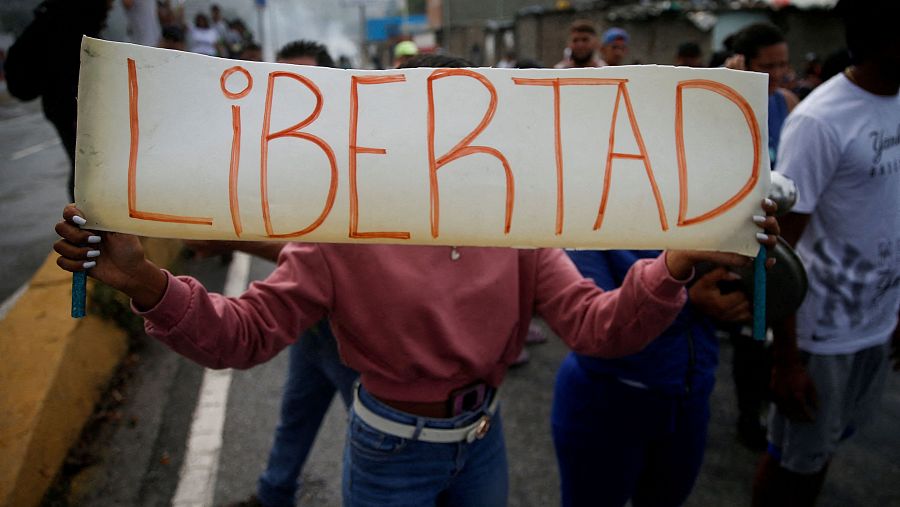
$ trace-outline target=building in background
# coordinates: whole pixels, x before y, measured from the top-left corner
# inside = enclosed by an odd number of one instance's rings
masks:
[[[595,23],[599,32],[614,25],[623,28],[631,35],[628,64],[645,63],[670,64],[674,62],[676,46],[684,42],[696,42],[707,56],[720,48],[725,37],[746,25],[761,21],[769,21],[779,26],[785,33],[792,51],[792,67],[803,69],[806,53],[829,54],[843,45],[842,26],[830,10],[837,0],[684,0],[680,1],[642,0],[571,1],[561,0],[508,0],[493,2],[478,0],[428,0],[427,5],[428,19],[442,48],[448,53],[466,57],[481,65],[493,65],[512,49],[521,58],[532,58],[549,65],[561,59],[570,23],[577,19],[588,19]]]

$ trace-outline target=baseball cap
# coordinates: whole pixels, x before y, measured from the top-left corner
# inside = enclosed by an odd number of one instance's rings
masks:
[[[406,40],[408,41],[402,41],[397,44],[394,49],[394,57],[397,58],[397,57],[414,56],[418,54],[419,52],[417,45],[412,41]]]
[[[627,43],[629,42],[629,37],[628,33],[623,28],[613,27],[603,32],[601,39],[601,44],[604,45],[610,44],[616,40],[620,39]]]

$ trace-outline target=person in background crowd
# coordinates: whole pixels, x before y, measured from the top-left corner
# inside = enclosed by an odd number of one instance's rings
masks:
[[[220,40],[224,40],[229,30],[229,24],[222,16],[221,9],[218,4],[212,4],[210,7],[210,26],[217,31]]]
[[[599,52],[603,62],[607,65],[612,66],[623,65],[628,51],[628,46],[630,38],[628,33],[623,29],[617,27],[613,27],[606,30],[601,36]]]
[[[677,49],[675,61],[675,66],[699,67],[703,67],[702,58],[702,52],[700,46],[694,42],[686,42],[679,45]]]
[[[318,431],[336,393],[339,393],[345,406],[349,407],[352,400],[352,387],[359,374],[341,363],[334,335],[327,319],[323,319],[302,333],[298,341],[289,347],[289,366],[282,397],[279,421],[265,471],[258,478],[256,493],[245,500],[231,504],[227,507],[294,507],[299,489],[302,470],[312,448]],[[298,40],[281,47],[275,58],[278,63],[327,67],[334,67],[334,63],[325,46],[314,41]],[[203,256],[218,254],[233,248],[276,262],[285,244],[266,242],[227,242],[205,241],[187,243]]]
[[[587,20],[577,20],[570,25],[568,42],[563,60],[557,63],[554,67],[558,69],[567,68],[601,67],[606,64],[598,58],[596,54],[598,46],[597,39],[597,33],[593,23]]]
[[[733,46],[734,39],[736,34],[731,34],[722,41],[722,47],[714,52],[711,56],[708,66],[710,68],[717,68],[725,65],[726,61],[734,55]]]
[[[777,171],[794,180],[800,195],[791,212],[783,218],[785,237],[803,259],[809,280],[809,292],[796,314],[774,326],[775,349],[772,385],[775,403],[770,415],[767,451],[760,461],[754,485],[753,506],[814,506],[839,443],[857,433],[877,410],[893,356],[894,370],[900,370],[900,124],[900,39],[896,32],[896,20],[900,19],[900,4],[894,0],[841,0],[835,8],[844,23],[852,64],[813,91],[788,118],[783,131]]]
[[[240,54],[238,55],[238,59],[249,61],[256,61],[260,62],[263,61],[262,47],[255,43],[251,43],[243,47]]]
[[[163,28],[159,48],[178,50],[181,51],[186,51],[187,48],[183,30],[176,26],[168,26]]]
[[[70,167],[67,186],[70,198],[74,201],[74,174],[77,106],[76,100],[80,62],[82,36],[98,37],[105,24],[111,4],[111,0],[85,0],[78,2],[67,0],[45,0],[35,10],[33,20],[9,49],[4,65],[8,91],[12,96],[24,101],[32,100],[41,97],[44,116],[54,125],[69,159]]]
[[[167,30],[169,31],[171,40],[181,39],[183,42],[186,38],[186,27],[184,21],[184,14],[183,7],[179,5],[173,8],[170,0],[158,0],[157,5],[157,13],[160,27],[164,37]]]
[[[127,22],[127,32],[130,42],[151,47],[155,47],[159,45],[161,36],[161,30],[157,12],[157,4],[156,0],[122,0],[122,5],[125,10]]]
[[[754,71],[769,74],[769,89],[768,126],[770,159],[774,168],[782,126],[788,114],[799,103],[799,99],[789,90],[782,87],[790,68],[788,46],[781,31],[773,25],[766,23],[757,23],[746,27],[737,33],[733,42],[734,55],[725,62],[726,67],[734,69]]]
[[[515,51],[511,49],[507,49],[504,53],[503,57],[496,63],[495,67],[500,68],[517,68],[517,55]]]
[[[418,46],[412,41],[407,40],[399,42],[395,45],[393,53],[394,59],[394,64],[395,68],[403,65],[413,57],[419,54]]]
[[[562,505],[566,507],[621,507],[630,500],[634,506],[680,506],[686,500],[699,473],[703,457],[710,414],[709,399],[713,390],[718,359],[718,345],[714,322],[740,322],[750,319],[750,304],[741,290],[722,295],[718,283],[734,279],[736,275],[720,267],[705,274],[688,286],[688,300],[673,324],[643,350],[635,354],[613,359],[591,357],[573,352],[566,357],[559,369],[554,392],[551,424],[560,474]],[[659,251],[616,250],[602,251],[579,250],[567,252],[581,273],[606,291],[620,286],[629,268],[641,259],[651,259],[661,255]]]
[[[788,46],[781,31],[772,24],[758,23],[747,26],[735,34],[730,44],[735,54],[726,60],[725,66],[732,69],[756,71],[768,74],[768,146],[772,168],[777,164],[777,156],[782,126],[789,113],[800,102],[793,93],[780,86],[789,68]],[[769,383],[771,376],[772,351],[765,341],[754,340],[750,325],[728,327],[734,347],[733,358],[733,375],[738,406],[737,435],[739,441],[751,450],[759,451],[765,448],[765,427],[762,422],[762,414],[769,401]]]
[[[243,22],[239,19],[235,19],[230,21],[223,37],[222,42],[229,55],[233,58],[239,58],[239,56],[246,46],[254,45],[252,34],[250,34]]]
[[[809,93],[823,82],[822,78],[823,62],[816,53],[811,52],[806,54],[805,58],[806,62],[802,77],[795,81],[792,90],[800,100],[804,99]]]
[[[199,13],[195,16],[194,25],[189,32],[189,51],[210,56],[218,56],[221,54],[220,49],[220,41],[218,31],[210,26],[209,20],[205,14]]]

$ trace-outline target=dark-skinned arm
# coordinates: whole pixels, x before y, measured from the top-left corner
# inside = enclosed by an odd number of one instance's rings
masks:
[[[796,314],[792,314],[781,321],[772,325],[774,340],[773,367],[771,383],[772,392],[775,402],[784,415],[792,420],[805,421],[813,421],[818,404],[815,387],[805,368],[801,363],[797,345],[796,328]],[[810,214],[789,213],[779,220],[782,236],[792,247],[796,245],[809,222]]]

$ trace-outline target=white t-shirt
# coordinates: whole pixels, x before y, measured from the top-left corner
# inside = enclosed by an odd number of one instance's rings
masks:
[[[217,56],[218,52],[216,45],[219,40],[218,32],[213,28],[199,28],[193,25],[190,29],[190,51],[211,56]]]
[[[784,124],[778,156],[778,171],[795,181],[800,196],[792,211],[811,215],[809,224],[798,242],[797,250],[804,263],[809,279],[809,291],[797,315],[798,347],[815,354],[847,354],[886,342],[897,324],[900,305],[900,96],[878,96],[865,91],[840,74],[818,87],[793,111]]]

